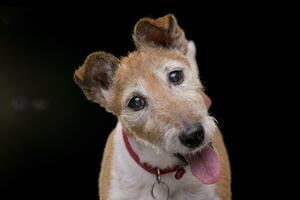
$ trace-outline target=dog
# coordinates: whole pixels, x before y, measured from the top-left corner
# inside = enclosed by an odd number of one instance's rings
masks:
[[[174,15],[170,14],[156,19],[148,18],[142,18],[136,23],[133,33],[133,39],[136,50],[119,59],[111,54],[103,52],[95,52],[90,54],[79,68],[75,70],[74,79],[88,99],[100,105],[118,118],[118,123],[107,140],[102,161],[99,182],[99,195],[101,200],[149,200],[153,199],[184,200],[231,200],[231,176],[229,160],[220,130],[216,126],[215,119],[209,115],[208,110],[211,104],[210,98],[206,95],[198,75],[198,66],[195,58],[196,50],[194,43],[186,39],[184,31],[180,28]]]

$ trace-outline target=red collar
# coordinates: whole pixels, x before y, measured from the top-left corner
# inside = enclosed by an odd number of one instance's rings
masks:
[[[171,168],[166,168],[162,169],[155,167],[152,166],[147,163],[143,163],[141,162],[139,157],[138,156],[134,151],[131,146],[129,142],[128,137],[124,130],[122,128],[122,133],[124,142],[127,150],[130,155],[137,164],[142,168],[148,172],[157,176],[159,175],[157,169],[159,169],[160,173],[160,175],[176,172],[175,174],[175,178],[178,179],[182,178],[185,172],[185,170],[182,166],[178,166],[178,165]]]

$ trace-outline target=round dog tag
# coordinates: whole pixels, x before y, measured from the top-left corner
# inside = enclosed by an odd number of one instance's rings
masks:
[[[152,198],[155,200],[168,200],[169,198],[169,189],[168,185],[161,181],[160,182],[156,182],[152,185],[151,194]]]

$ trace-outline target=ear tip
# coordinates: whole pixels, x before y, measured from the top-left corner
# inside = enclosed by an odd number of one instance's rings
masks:
[[[170,22],[177,22],[177,20],[174,14],[170,13],[161,17],[156,18],[146,17],[139,19],[136,24],[135,23],[134,30],[135,30],[143,25],[152,24],[154,24],[160,21],[168,20]]]
[[[148,29],[146,28],[150,26],[157,27],[164,29],[168,29],[167,30],[176,26],[177,22],[176,17],[172,14],[168,14],[161,17],[154,19],[155,18],[146,17],[142,18],[135,24],[133,32],[133,38],[137,37],[139,34],[139,33],[144,31]]]
[[[144,17],[146,18],[142,18],[138,20],[134,27],[134,34],[138,31],[143,27],[148,24],[152,22],[150,21],[154,21],[153,20],[152,18]]]
[[[112,63],[117,64],[119,63],[119,59],[112,54],[105,52],[101,51],[97,51],[97,52],[90,53],[85,60],[83,65],[81,66],[87,68],[92,68],[96,65],[99,65],[101,63]]]
[[[142,25],[146,23],[146,21],[149,21],[151,19],[147,18],[143,18],[139,20],[138,20],[134,27],[134,34],[141,26]]]
[[[85,60],[85,62],[90,62],[100,58],[108,56],[108,53],[101,51],[96,51],[98,52],[93,52],[88,55]]]
[[[177,20],[174,14],[171,13],[166,15],[169,19],[170,20],[177,21]]]

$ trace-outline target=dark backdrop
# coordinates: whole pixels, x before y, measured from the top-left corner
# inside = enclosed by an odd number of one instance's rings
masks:
[[[153,4],[141,1],[138,5],[127,8],[119,4],[91,6],[74,9],[68,7],[14,8],[0,7],[0,155],[0,169],[1,195],[10,195],[9,199],[20,197],[24,199],[78,199],[97,200],[97,182],[102,151],[107,137],[116,122],[116,118],[97,105],[86,100],[84,96],[72,79],[73,72],[84,60],[87,55],[94,51],[102,50],[121,56],[134,49],[131,37],[133,26],[138,19],[145,16],[156,17],[171,13],[176,16],[188,39],[193,39],[197,46],[197,57],[201,77],[213,102],[211,112],[218,120],[229,152],[232,167],[234,200],[255,197],[262,188],[254,186],[262,174],[258,172],[264,171],[264,165],[255,165],[259,150],[253,149],[253,134],[256,130],[251,120],[255,112],[251,106],[261,99],[255,97],[253,92],[260,78],[260,73],[256,73],[259,68],[254,61],[262,55],[258,53],[265,45],[257,45],[259,38],[258,34],[264,24],[255,24],[255,13],[249,12],[245,14],[243,9],[216,7],[207,8],[202,6],[167,3]]]

